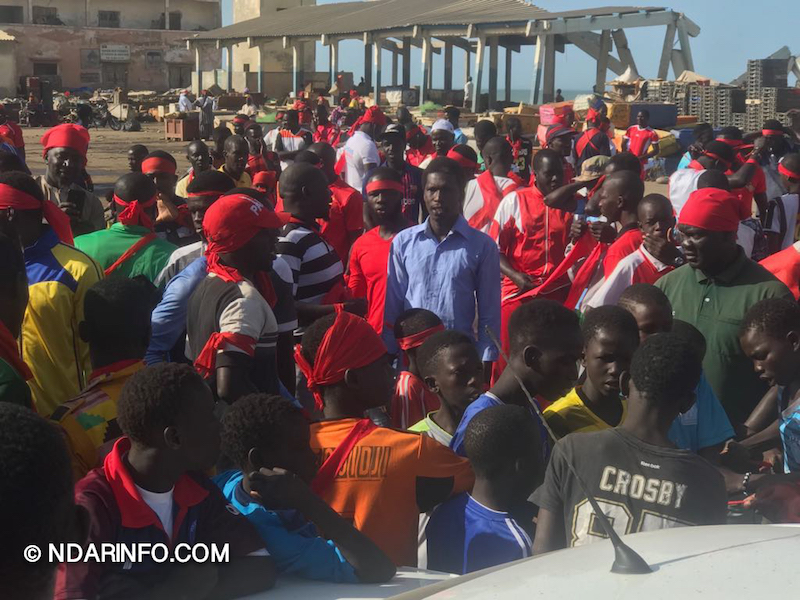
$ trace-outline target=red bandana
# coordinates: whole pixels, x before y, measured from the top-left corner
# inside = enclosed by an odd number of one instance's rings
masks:
[[[128,226],[144,226],[152,231],[154,227],[153,219],[142,209],[153,207],[157,201],[157,196],[153,196],[149,201],[141,202],[135,200],[128,202],[120,198],[115,194],[113,197],[115,204],[125,207],[124,210],[117,215],[117,220],[122,224]]]
[[[681,224],[710,231],[734,232],[738,229],[740,218],[737,198],[730,192],[715,188],[703,188],[692,193],[680,213],[680,220]]]
[[[321,411],[325,406],[320,387],[334,384],[342,380],[347,370],[362,368],[374,362],[387,354],[387,350],[381,339],[375,331],[364,319],[345,312],[341,308],[337,308],[337,316],[332,326],[326,333],[316,353],[313,368],[305,358],[300,345],[295,346],[295,361],[307,380],[307,386],[314,396],[317,409]]]
[[[176,164],[165,158],[156,156],[146,158],[142,163],[142,173],[146,174],[159,173],[165,173],[175,175],[177,171]]]
[[[370,182],[366,186],[366,192],[369,193],[384,191],[396,191],[404,194],[405,189],[402,183],[390,180],[375,180]]]
[[[88,130],[80,125],[70,124],[62,124],[50,129],[42,136],[41,141],[43,148],[43,156],[46,156],[49,149],[66,147],[76,150],[85,160],[87,155],[90,138]]]
[[[32,196],[7,184],[0,184],[0,209],[33,210],[42,210],[43,216],[56,234],[60,241],[66,244],[73,245],[74,241],[69,218],[55,203],[47,200],[43,202]]]
[[[405,350],[413,349],[421,346],[424,342],[426,340],[434,334],[445,330],[443,323],[435,326],[419,332],[396,340],[400,349]]]

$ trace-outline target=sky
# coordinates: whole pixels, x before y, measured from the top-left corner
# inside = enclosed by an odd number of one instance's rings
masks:
[[[776,0],[758,0],[754,2],[742,0],[674,0],[668,3],[652,2],[652,6],[667,6],[676,11],[683,12],[702,28],[699,37],[691,39],[695,70],[699,73],[726,83],[744,73],[748,59],[765,57],[787,44],[794,54],[800,54],[800,43],[797,39],[797,18],[786,15],[787,3]],[[573,46],[567,46],[565,54],[556,54],[556,86],[565,90],[589,91],[595,79],[595,61]],[[655,78],[666,27],[630,28],[626,33],[640,74],[647,78]],[[340,43],[340,69],[354,72],[356,82],[364,74],[363,44],[355,39]],[[534,47],[528,47],[513,56],[512,89],[530,89]],[[540,0],[533,3],[546,10],[557,11],[627,4],[618,0]],[[465,53],[455,48],[453,70],[455,87],[463,85]],[[419,85],[421,78],[421,51],[415,47],[412,51],[412,85]],[[443,87],[443,53],[433,59],[434,87]],[[328,49],[317,43],[317,71],[328,71]],[[391,61],[386,51],[383,58],[383,81],[391,84]],[[223,24],[231,22],[231,0],[223,0]],[[504,86],[504,49],[499,53],[500,87]],[[343,0],[317,0],[318,4],[336,3]],[[608,80],[614,76],[609,70]],[[484,72],[488,70],[488,60]]]

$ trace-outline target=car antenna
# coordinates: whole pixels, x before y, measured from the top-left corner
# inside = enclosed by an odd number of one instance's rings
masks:
[[[652,573],[652,569],[644,559],[635,551],[623,542],[600,507],[597,501],[575,469],[570,460],[565,456],[563,457],[570,471],[577,481],[582,491],[586,496],[597,518],[613,546],[615,551],[615,559],[610,572],[621,574],[647,574]],[[557,438],[545,419],[537,403],[513,367],[496,336],[489,326],[485,326],[485,330],[505,361],[508,369],[510,369],[540,421],[544,426],[552,440],[557,442]]]

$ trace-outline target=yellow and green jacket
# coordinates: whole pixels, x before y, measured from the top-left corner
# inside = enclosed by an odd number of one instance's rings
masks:
[[[103,277],[103,272],[99,265],[85,253],[61,242],[51,229],[46,228],[45,232],[37,242],[23,251],[29,283],[29,301],[22,327],[20,342],[22,357],[32,370],[34,377],[29,382],[35,407],[40,415],[47,418],[60,403],[78,395],[86,384],[87,374],[91,372],[88,345],[79,338],[78,325],[83,319],[84,298],[88,289]]]

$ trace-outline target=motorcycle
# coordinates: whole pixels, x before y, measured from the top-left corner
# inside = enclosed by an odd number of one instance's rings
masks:
[[[123,126],[123,122],[111,114],[106,103],[102,102],[103,103],[98,103],[93,107],[94,111],[92,124],[95,128],[110,127],[112,130],[117,131],[121,130]]]

